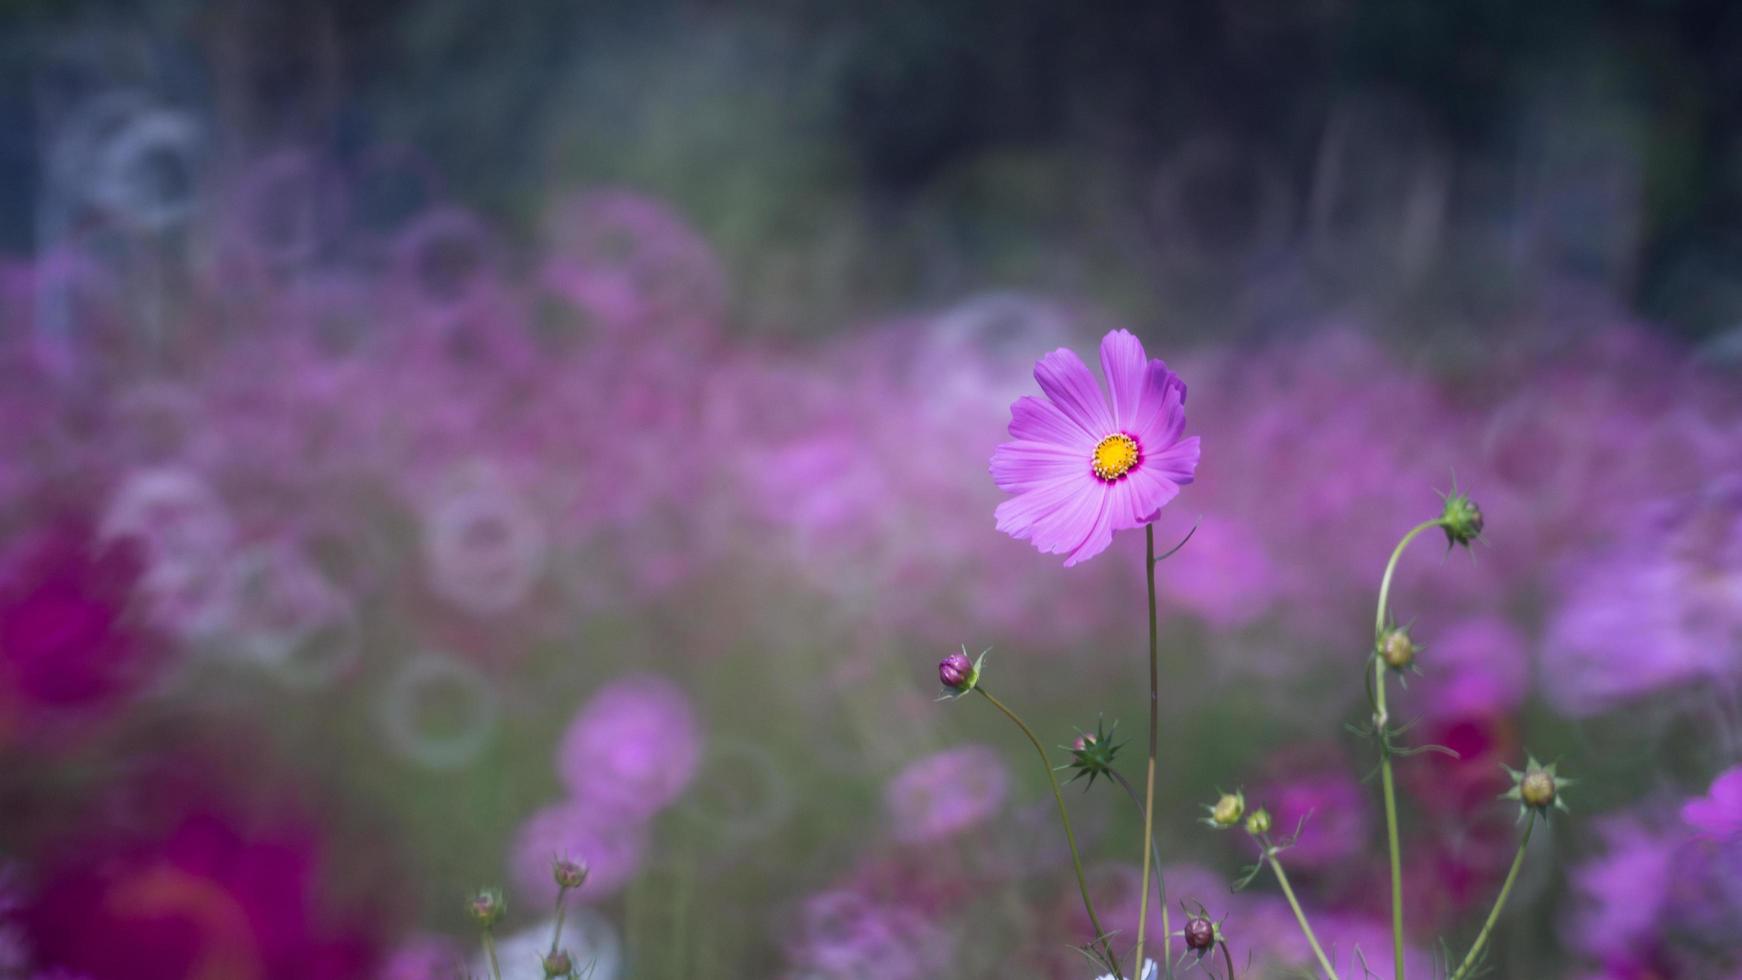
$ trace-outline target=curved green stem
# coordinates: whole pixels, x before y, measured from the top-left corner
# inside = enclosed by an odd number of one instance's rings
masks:
[[[491,970],[493,980],[501,980],[501,972],[499,967],[494,939],[492,931],[487,929],[483,934],[483,943]]]
[[[1322,968],[1330,980],[1339,980],[1337,973],[1322,948],[1314,933],[1281,865],[1276,856],[1276,851],[1268,841],[1261,841],[1261,845],[1265,848],[1265,856],[1277,879],[1280,887],[1303,933]]]
[[[1445,526],[1442,518],[1436,518],[1418,524],[1403,536],[1389,558],[1381,583],[1375,621],[1375,638],[1376,642],[1384,630],[1390,587],[1395,570],[1405,550],[1415,537],[1432,528]]]
[[[1140,884],[1141,894],[1134,968],[1141,974],[1144,955],[1149,893],[1148,883],[1154,849],[1153,826],[1156,772],[1159,738],[1159,679],[1157,602],[1155,582],[1158,560],[1156,556],[1154,523],[1145,525],[1146,539],[1146,573],[1149,625],[1149,716],[1146,788],[1143,810],[1143,857]],[[1168,908],[1164,899],[1161,904],[1163,936],[1171,934]],[[1171,976],[1171,958],[1164,955],[1167,973]],[[1159,861],[1156,861],[1156,875],[1160,876]]]
[[[1521,868],[1537,815],[1533,810],[1530,815],[1513,861],[1494,904],[1474,943],[1461,964],[1450,980],[1463,980],[1474,967],[1504,907]]]
[[[1389,854],[1395,978],[1401,980],[1405,978],[1402,876],[1395,784],[1387,739],[1388,713],[1387,708],[1386,663],[1375,655],[1373,684],[1375,736],[1380,740],[1380,767]],[[1437,518],[1418,524],[1405,534],[1391,553],[1381,580],[1374,626],[1374,642],[1376,647],[1385,632],[1390,587],[1397,566],[1408,545],[1420,534],[1432,528],[1443,526],[1443,519]]]
[[[1235,980],[1236,976],[1234,964],[1228,945],[1225,941],[1217,943],[1223,954],[1228,974],[1228,980]]]
[[[1091,924],[1117,980],[1125,980],[1118,961],[1094,908],[1089,893],[1077,843],[1062,793],[1045,750],[1031,729],[1013,711],[992,695],[982,685],[973,688],[1022,730],[1040,757],[1056,802],[1068,844],[1081,897]]]

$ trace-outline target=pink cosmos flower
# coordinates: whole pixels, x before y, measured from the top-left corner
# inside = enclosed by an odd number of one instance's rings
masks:
[[[997,529],[1030,542],[1043,553],[1066,554],[1067,567],[1094,557],[1110,545],[1113,533],[1147,524],[1193,479],[1199,457],[1199,438],[1182,438],[1186,385],[1160,359],[1148,360],[1140,341],[1126,330],[1109,332],[1101,342],[1101,362],[1110,396],[1104,394],[1089,369],[1075,353],[1062,347],[1040,359],[1033,372],[1047,400],[1025,395],[1013,404],[1009,432],[1014,441],[997,446],[989,468],[998,487],[1016,495],[996,508]]]

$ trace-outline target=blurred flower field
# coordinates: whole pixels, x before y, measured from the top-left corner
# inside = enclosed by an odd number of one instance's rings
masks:
[[[1518,846],[1520,805],[1502,799],[1527,756],[1560,766],[1570,811],[1538,825],[1488,953],[1494,977],[1742,978],[1742,361],[1734,332],[1688,332],[1607,287],[1625,262],[1600,246],[1641,226],[1605,179],[1550,181],[1514,281],[1485,278],[1513,233],[1468,217],[1469,163],[1367,99],[1333,112],[1308,180],[1240,140],[1180,138],[1125,198],[1120,166],[1079,145],[985,154],[912,200],[853,218],[828,149],[773,141],[761,169],[721,156],[722,185],[694,190],[696,117],[667,117],[786,28],[684,8],[703,25],[637,76],[666,81],[633,104],[648,132],[601,148],[540,116],[546,170],[493,183],[458,168],[478,148],[423,145],[382,123],[329,139],[226,139],[224,117],[104,76],[76,44],[93,32],[37,15],[31,37],[71,38],[78,87],[35,65],[34,186],[0,264],[0,976],[32,980],[448,980],[492,975],[468,899],[498,887],[507,906],[492,930],[502,979],[540,978],[553,931],[584,976],[893,980],[1095,976],[1077,947],[1092,938],[1046,777],[1009,723],[981,704],[938,704],[935,665],[960,648],[1065,768],[1104,725],[1127,744],[1116,767],[1143,791],[1146,563],[1136,534],[1116,534],[1073,566],[999,530],[995,453],[1046,357],[1119,331],[1170,369],[1201,457],[1154,524],[1155,540],[1186,543],[1157,567],[1161,675],[1155,837],[1174,928],[1143,897],[1142,806],[1092,779],[1064,790],[1101,926],[1128,946],[1143,917],[1152,956],[1226,977],[1222,959],[1189,956],[1186,908],[1213,918],[1242,978],[1322,975],[1272,878],[1230,889],[1259,855],[1248,838],[1204,827],[1205,806],[1236,790],[1287,836],[1289,873],[1340,976],[1394,971],[1384,826],[1364,694],[1375,593],[1397,538],[1462,493],[1481,504],[1482,534],[1468,549],[1425,535],[1391,582],[1391,606],[1420,646],[1389,710],[1429,752],[1397,758],[1409,977],[1448,975],[1481,925]],[[1055,228],[1033,192],[1081,164],[1070,227]],[[564,76],[590,119],[618,62]],[[1129,440],[1096,457],[1096,479],[1157,463]],[[713,96],[762,140],[754,86]],[[956,239],[927,227],[984,198]],[[559,892],[555,859],[583,861],[585,883]],[[382,14],[438,34],[436,12]],[[1237,180],[1230,206],[1191,181]],[[1373,168],[1338,186],[1332,157]],[[776,227],[814,205],[802,235]]]

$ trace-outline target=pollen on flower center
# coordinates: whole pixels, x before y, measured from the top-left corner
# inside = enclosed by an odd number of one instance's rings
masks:
[[[1105,437],[1095,448],[1092,455],[1092,470],[1099,479],[1110,481],[1120,479],[1136,466],[1141,457],[1140,447],[1134,438],[1124,433],[1115,433]]]

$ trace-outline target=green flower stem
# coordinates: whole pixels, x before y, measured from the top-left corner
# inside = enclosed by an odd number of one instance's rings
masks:
[[[1530,815],[1513,861],[1494,904],[1474,943],[1456,972],[1452,976],[1451,980],[1463,980],[1475,966],[1484,947],[1504,907],[1521,868],[1536,819],[1536,814],[1533,810]]]
[[[1392,923],[1395,977],[1400,980],[1405,978],[1402,876],[1395,784],[1389,749],[1385,741],[1388,722],[1386,678],[1387,668],[1384,659],[1374,656],[1374,702],[1376,735],[1381,741],[1380,767],[1386,822],[1391,882]],[[1402,555],[1413,539],[1429,529],[1443,526],[1443,519],[1436,518],[1417,525],[1404,535],[1392,552],[1382,578],[1375,617],[1374,642],[1376,647],[1385,630],[1391,581]]]
[[[1134,967],[1141,975],[1144,956],[1152,853],[1155,849],[1153,833],[1154,802],[1159,735],[1158,689],[1159,685],[1157,605],[1155,581],[1157,563],[1154,527],[1153,523],[1146,525],[1146,573],[1149,625],[1149,718],[1145,800],[1143,807],[1143,857],[1140,884],[1140,905]],[[1163,935],[1170,935],[1169,911],[1165,899],[1161,904]],[[1163,960],[1168,962],[1167,973],[1171,976],[1171,959],[1164,955]],[[1159,861],[1155,873],[1160,876]]]
[[[1006,705],[987,691],[983,684],[973,688],[1022,730],[1039,755],[1053,793],[1067,840],[1081,897],[1092,926],[1117,980],[1125,980],[1118,960],[1094,909],[1088,890],[1079,850],[1063,796],[1046,751],[1030,728]]]
[[[1223,955],[1228,973],[1228,980],[1236,980],[1235,968],[1232,956],[1226,941],[1219,941],[1217,944],[1220,948]]]
[[[559,949],[566,913],[566,894],[569,889],[565,886],[559,884],[558,893],[555,905],[555,915],[553,933],[549,954],[554,955]]]
[[[1276,850],[1267,839],[1259,843],[1265,848],[1265,858],[1273,871],[1281,889],[1303,933],[1323,970],[1331,980],[1339,980],[1337,973],[1319,943],[1276,855]]]
[[[501,973],[498,962],[493,931],[487,928],[483,934],[483,943],[491,969],[493,980],[501,980]]]
[[[1142,811],[1142,802],[1129,782],[1117,770],[1107,769],[1107,773],[1111,779],[1124,789],[1128,797],[1141,815]],[[1157,899],[1165,909],[1166,903],[1165,884],[1158,872],[1157,879]],[[1161,865],[1158,848],[1152,838],[1150,845],[1157,867]]]

